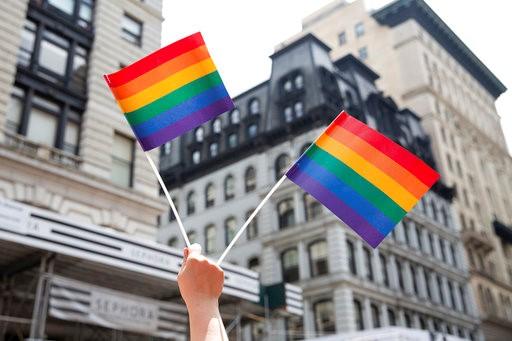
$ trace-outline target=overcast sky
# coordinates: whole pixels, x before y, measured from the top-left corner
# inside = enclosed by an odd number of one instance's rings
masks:
[[[271,63],[268,57],[279,43],[300,31],[302,18],[331,1],[329,0],[260,0],[256,1],[240,0],[188,0],[184,1],[164,0],[163,14],[165,19],[163,26],[162,43],[164,45],[197,31],[202,31],[212,56],[232,97],[268,78],[270,74]],[[512,0],[425,0],[433,9],[507,87],[512,89],[512,46],[511,42],[512,24],[510,17],[512,10]],[[497,100],[497,108],[500,115],[510,150],[512,146],[512,90],[508,90]],[[390,2],[389,0],[365,0],[367,8],[378,8]]]

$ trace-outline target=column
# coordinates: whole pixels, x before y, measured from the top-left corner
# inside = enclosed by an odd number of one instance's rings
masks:
[[[303,241],[300,241],[297,246],[298,250],[299,264],[299,277],[302,281],[302,279],[306,279],[310,277],[310,266],[307,249]]]
[[[334,290],[333,298],[334,308],[335,308],[336,328],[337,333],[351,332],[356,331],[355,314],[353,303],[353,297],[352,290],[343,287],[339,287]]]

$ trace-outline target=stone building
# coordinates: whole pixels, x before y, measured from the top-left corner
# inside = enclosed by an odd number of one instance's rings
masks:
[[[130,130],[101,76],[141,57],[160,46],[161,16],[161,0],[138,1],[70,0],[9,0],[0,2],[0,38],[2,42],[0,76],[0,196],[49,210],[83,222],[100,225],[148,239],[154,239],[158,215],[166,208],[158,196],[157,183],[141,149],[137,146]]]
[[[304,317],[273,318],[264,325],[257,322],[248,323],[244,326],[245,340],[292,340],[390,326],[401,326],[460,336],[467,339],[480,340],[479,322],[472,292],[468,284],[468,266],[464,257],[458,222],[452,209],[453,189],[441,181],[430,191],[378,249],[373,250],[319,203],[287,179],[272,197],[228,256],[228,261],[260,272],[262,283],[289,282],[302,286],[304,299]],[[409,109],[400,109],[392,99],[383,95],[374,83],[380,76],[351,54],[335,59],[330,58],[330,48],[312,34],[306,34],[273,53],[271,78],[235,97],[235,109],[161,147],[161,172],[174,198],[190,238],[202,245],[205,252],[213,258],[218,257],[247,217],[288,167],[321,132],[343,108],[356,117],[400,143],[435,167],[429,138],[423,130],[418,116]],[[183,246],[174,216],[170,213],[161,219],[159,241],[174,246]]]
[[[376,83],[401,106],[409,107],[422,118],[423,125],[431,137],[434,154],[445,182],[456,189],[454,208],[462,229],[461,234],[470,261],[473,289],[477,294],[483,330],[488,340],[512,339],[512,203],[510,196],[512,189],[512,161],[507,148],[494,101],[507,89],[499,80],[423,0],[397,0],[373,12],[367,11],[362,0],[351,2],[337,0],[303,19],[303,31],[298,37],[312,32],[332,48],[331,56],[334,60],[351,52],[382,76]]]

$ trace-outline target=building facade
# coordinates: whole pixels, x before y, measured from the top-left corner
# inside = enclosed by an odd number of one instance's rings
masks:
[[[477,295],[484,331],[488,340],[503,340],[512,338],[512,205],[510,198],[512,187],[512,160],[508,152],[494,100],[507,89],[423,0],[399,0],[371,13],[366,10],[362,0],[350,2],[335,1],[307,17],[303,21],[303,31],[299,36],[312,32],[332,48],[331,57],[336,59],[351,52],[377,71],[381,77],[377,82],[380,88],[395,99],[399,106],[409,107],[422,117],[423,124],[432,139],[434,154],[444,181],[450,186],[455,186],[457,194],[454,203],[456,214],[462,228],[461,232],[470,262],[473,288]]]
[[[245,340],[295,340],[389,326],[401,326],[460,336],[467,339],[480,340],[479,322],[471,288],[468,284],[468,267],[463,252],[458,223],[452,208],[453,189],[440,181],[377,249],[372,249],[318,202],[287,180],[263,208],[228,256],[227,261],[260,272],[261,282],[267,284],[283,281],[296,284],[303,288],[304,317],[272,318],[262,322],[252,321],[244,326]],[[213,258],[218,257],[247,217],[286,170],[336,116],[342,108],[405,146],[435,168],[430,140],[421,127],[420,118],[409,109],[400,109],[390,97],[384,97],[374,82],[380,77],[354,56],[348,55],[332,61],[329,47],[313,35],[307,33],[272,55],[272,72],[268,80],[239,95],[234,99],[236,108],[161,147],[161,172],[174,198],[190,239],[201,244],[205,252]],[[161,219],[159,241],[174,246],[182,246],[174,216],[170,213]]]
[[[140,1],[70,0],[24,0],[20,1],[1,1],[0,6],[0,35],[2,42],[0,79],[0,196],[49,210],[80,221],[103,226],[147,239],[155,239],[157,218],[165,207],[158,195],[157,183],[141,150],[137,146],[130,130],[101,76],[139,58],[160,46],[161,16],[161,0]]]

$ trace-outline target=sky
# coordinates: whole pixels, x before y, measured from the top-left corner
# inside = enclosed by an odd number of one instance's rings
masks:
[[[275,46],[300,31],[302,19],[331,0],[203,0],[190,0],[184,1],[164,0],[163,13],[164,19],[162,37],[162,46],[200,30],[207,43],[208,48],[228,90],[232,97],[267,79],[270,75],[271,63],[268,56],[272,54]],[[429,5],[501,81],[509,90],[499,97],[496,104],[510,151],[512,147],[512,48],[510,34],[512,30],[512,22],[510,15],[512,8],[512,0],[425,0]],[[365,0],[367,9],[376,9],[388,4],[391,0]]]

